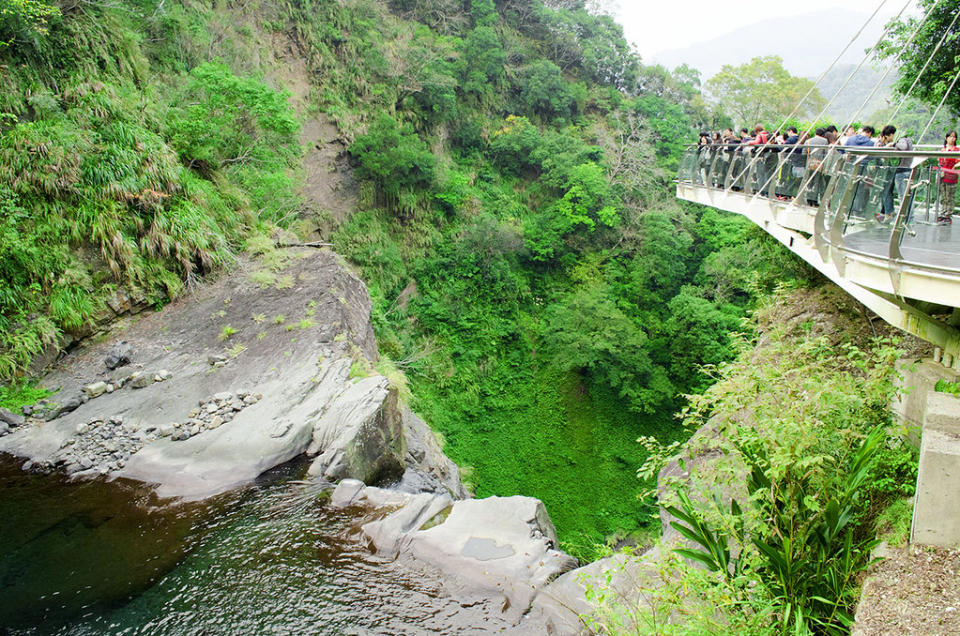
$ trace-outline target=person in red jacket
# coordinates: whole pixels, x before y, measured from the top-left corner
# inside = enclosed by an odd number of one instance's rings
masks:
[[[938,160],[940,171],[940,212],[937,219],[938,224],[949,225],[952,221],[951,216],[955,207],[955,195],[958,179],[958,172],[956,165],[960,159],[942,157]],[[946,136],[943,151],[960,151],[960,147],[957,146],[957,131],[950,131]]]
[[[754,137],[751,141],[745,142],[745,146],[758,146],[752,150],[758,155],[755,160],[756,164],[756,188],[760,191],[760,195],[766,197],[769,191],[769,183],[772,179],[773,173],[770,160],[771,155],[765,151],[765,147],[770,141],[769,133],[765,131],[763,125],[757,125],[754,130]],[[773,161],[775,163],[776,159],[774,154]]]

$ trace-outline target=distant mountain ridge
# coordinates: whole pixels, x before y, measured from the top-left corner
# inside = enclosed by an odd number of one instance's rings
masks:
[[[864,121],[887,108],[893,98],[893,85],[897,78],[897,72],[885,73],[887,69],[880,69],[866,64],[852,77],[847,85],[840,90],[856,66],[852,64],[839,64],[826,74],[818,86],[822,95],[829,100],[836,94],[836,98],[826,111],[825,117],[838,122]]]
[[[673,68],[684,63],[700,70],[705,80],[716,74],[724,64],[739,65],[757,56],[777,55],[783,58],[785,67],[794,75],[816,78],[828,67],[867,18],[867,13],[839,8],[835,10],[811,12],[787,19],[770,19],[743,26],[709,40],[684,48],[654,54],[649,60]],[[873,45],[883,32],[885,20],[875,18],[845,53],[840,63],[858,64],[866,49]]]
[[[704,81],[716,74],[723,65],[738,66],[757,56],[776,55],[782,58],[785,67],[794,75],[816,80],[833,62],[870,14],[844,9],[818,11],[787,19],[772,19],[741,27],[719,37],[684,48],[657,54],[650,60],[672,68],[684,63],[700,70]],[[825,112],[825,118],[844,123],[856,119],[862,121],[888,106],[897,74],[891,72],[884,78],[885,70],[871,62],[864,65],[840,92]],[[861,60],[866,49],[874,44],[883,32],[885,21],[876,17],[847,50],[837,64],[825,74],[818,86],[822,95],[829,101],[838,91]]]

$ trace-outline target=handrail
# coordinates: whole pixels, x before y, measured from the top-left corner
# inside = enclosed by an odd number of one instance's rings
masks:
[[[945,315],[960,316],[960,211],[953,197],[953,188],[943,186],[945,171],[931,159],[942,157],[960,160],[960,152],[916,148],[906,151],[883,147],[776,144],[765,147],[730,144],[690,144],[680,162],[677,183],[678,198],[742,214],[895,327],[941,346],[944,355],[960,371],[960,332]],[[766,150],[755,155],[737,149]]]
[[[924,227],[945,222],[957,211],[955,202],[942,199],[943,192],[939,187],[941,168],[928,160],[943,157],[960,160],[960,151],[898,150],[892,147],[830,146],[812,146],[795,144],[772,144],[763,149],[777,151],[758,157],[758,162],[742,169],[750,154],[735,152],[739,150],[760,150],[761,146],[729,144],[690,144],[681,163],[678,186],[686,183],[705,190],[769,201],[781,208],[816,210],[818,219],[825,214],[826,226],[812,231],[818,241],[839,251],[889,263],[888,271],[905,266],[950,274],[960,280],[960,243]],[[784,217],[786,224],[800,223],[806,233],[820,226],[818,221],[812,227],[800,220],[789,221]],[[876,245],[879,240],[887,244],[881,252]],[[737,210],[743,203],[733,203]]]
[[[742,151],[755,149],[764,151],[785,149],[802,150],[806,152],[840,152],[860,155],[877,156],[888,158],[893,157],[900,157],[915,158],[919,157],[932,158],[953,158],[960,159],[959,151],[938,151],[917,150],[918,146],[912,151],[899,150],[891,146],[879,147],[826,145],[788,144],[779,144],[755,145],[731,143],[711,143],[709,144],[688,144],[685,148],[702,148],[736,150]]]

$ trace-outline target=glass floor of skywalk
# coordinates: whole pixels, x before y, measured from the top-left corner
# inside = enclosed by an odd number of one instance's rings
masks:
[[[960,227],[955,226],[960,220],[955,217],[955,224],[951,225],[939,225],[923,223],[908,224],[900,245],[900,250],[904,260],[935,267],[954,269],[960,271]],[[889,257],[889,245],[891,234],[890,226],[877,223],[857,228],[849,227],[844,235],[843,240],[846,247],[859,252],[885,258]]]

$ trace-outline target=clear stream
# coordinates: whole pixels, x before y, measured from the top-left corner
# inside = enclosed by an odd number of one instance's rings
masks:
[[[275,469],[249,487],[204,503],[174,504],[160,501],[144,486],[118,481],[69,483],[61,477],[23,473],[17,460],[0,454],[0,634],[207,634],[462,634],[495,632],[507,628],[495,603],[459,603],[445,593],[438,574],[415,573],[373,556],[358,539],[350,511],[327,511],[314,489],[295,482],[306,466],[296,462]]]

